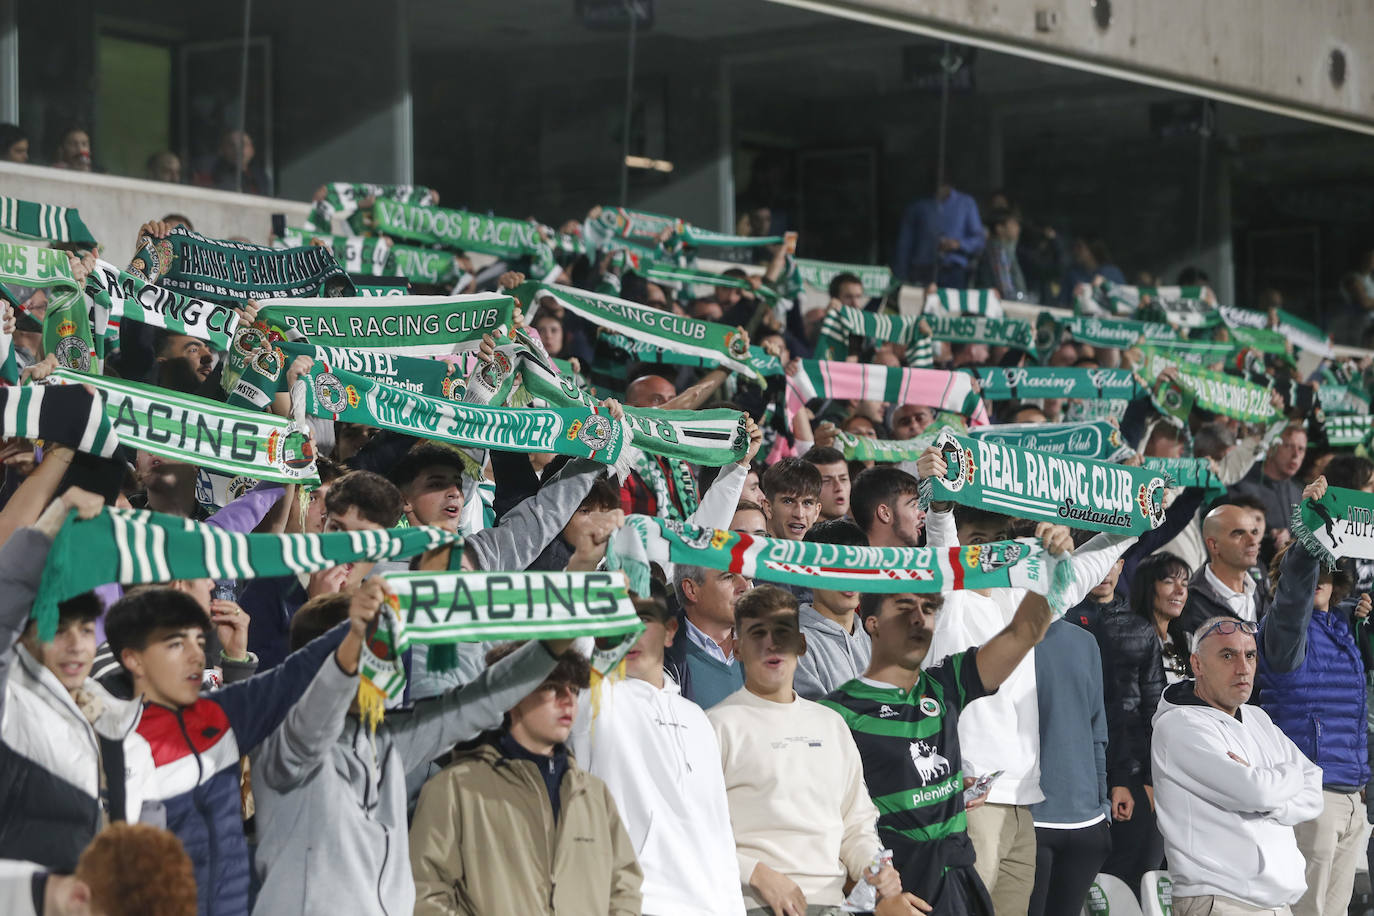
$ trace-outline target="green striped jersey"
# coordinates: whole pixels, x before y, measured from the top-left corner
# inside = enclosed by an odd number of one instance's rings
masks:
[[[881,841],[894,852],[894,863],[901,873],[906,889],[920,894],[920,887],[935,887],[945,868],[974,863],[973,848],[967,837],[963,795],[963,776],[957,728],[959,714],[969,702],[988,695],[976,668],[976,648],[953,655],[924,671],[910,691],[861,678],[845,683],[820,702],[840,713],[851,730],[862,759],[867,788],[879,812],[878,828]]]

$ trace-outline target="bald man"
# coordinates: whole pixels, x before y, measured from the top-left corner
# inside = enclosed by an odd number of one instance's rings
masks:
[[[695,510],[699,502],[695,481],[688,466],[682,461],[644,453],[623,482],[620,495],[622,509],[628,514],[641,514],[685,521]],[[718,389],[728,374],[728,370],[714,369],[679,395],[673,383],[662,376],[648,374],[634,379],[626,389],[626,405],[630,407],[678,410],[694,410]]]
[[[1203,520],[1202,533],[1209,560],[1193,574],[1181,623],[1189,633],[1207,619],[1219,616],[1230,616],[1256,623],[1267,612],[1271,599],[1266,578],[1258,566],[1260,544],[1264,536],[1263,519],[1251,508],[1225,504],[1213,509]]]

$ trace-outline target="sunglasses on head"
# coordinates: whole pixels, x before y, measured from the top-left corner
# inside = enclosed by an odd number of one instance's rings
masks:
[[[1244,620],[1236,619],[1234,620],[1220,620],[1196,634],[1193,643],[1194,651],[1206,637],[1214,633],[1224,636],[1239,632],[1254,636],[1257,632],[1257,624]]]

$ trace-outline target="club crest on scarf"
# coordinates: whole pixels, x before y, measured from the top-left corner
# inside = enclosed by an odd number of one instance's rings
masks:
[[[1013,541],[1001,541],[971,546],[964,557],[965,564],[971,569],[977,569],[983,572],[991,572],[1014,564],[1029,553],[1027,546]]]

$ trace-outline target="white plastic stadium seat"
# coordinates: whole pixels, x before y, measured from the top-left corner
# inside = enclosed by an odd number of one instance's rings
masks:
[[[1106,874],[1098,874],[1090,889],[1083,911],[1083,916],[1143,916],[1135,894],[1125,882],[1114,876]]]
[[[1147,872],[1142,879],[1140,891],[1141,908],[1145,916],[1172,916],[1172,882],[1167,871],[1160,870]]]

